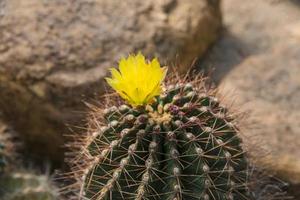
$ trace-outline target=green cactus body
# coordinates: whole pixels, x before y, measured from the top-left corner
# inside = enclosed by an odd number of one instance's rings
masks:
[[[238,130],[226,108],[219,103],[217,99],[200,89],[195,87],[190,83],[169,86],[162,95],[148,105],[134,108],[124,105],[118,107],[112,106],[104,111],[104,126],[92,134],[84,147],[84,152],[91,161],[84,169],[84,173],[81,177],[82,184],[80,196],[84,199],[107,200],[131,199],[138,200],[158,199],[169,200],[237,200],[252,199],[247,187],[247,162],[245,154],[241,146],[241,140],[237,135]]]
[[[37,175],[33,173],[29,172],[25,172],[14,172],[1,177],[0,182],[1,190],[0,195],[0,199],[7,200],[57,200],[57,192],[55,188],[51,184],[49,178],[45,175]]]
[[[15,144],[16,136],[14,132],[3,122],[2,122],[0,118],[0,175],[7,171],[11,166],[17,162],[16,159],[16,146],[19,146],[19,143]]]
[[[5,151],[5,147],[3,143],[2,142],[1,140],[0,143],[0,174],[3,172],[6,164],[5,156],[4,151]]]

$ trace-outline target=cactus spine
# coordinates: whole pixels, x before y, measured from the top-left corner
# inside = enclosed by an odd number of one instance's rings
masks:
[[[127,199],[143,200],[150,199],[179,200],[241,200],[252,199],[247,187],[247,161],[245,156],[234,120],[225,107],[221,105],[217,98],[207,92],[195,82],[171,85],[149,105],[132,108],[126,105],[113,106],[104,110],[103,120],[96,119],[93,124],[103,124],[102,128],[97,128],[87,139],[82,153],[89,162],[83,162],[75,161],[74,174],[80,169],[84,173],[80,175],[81,185],[80,196],[86,199],[104,200],[112,199],[116,200]]]

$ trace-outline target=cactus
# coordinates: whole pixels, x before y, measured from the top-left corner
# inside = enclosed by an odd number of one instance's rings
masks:
[[[17,152],[20,151],[22,146],[15,132],[10,128],[5,123],[0,120],[0,199],[7,200],[53,200],[57,199],[57,194],[55,188],[51,183],[49,179],[46,175],[38,175],[32,171],[18,169],[23,164],[21,161]]]
[[[0,172],[1,174],[4,170],[6,163],[5,157],[4,154],[5,147],[2,141],[0,141]]]
[[[90,132],[83,143],[80,155],[74,162],[73,171],[79,181],[80,187],[80,197],[84,199],[107,200],[121,200],[125,199],[144,200],[148,199],[177,200],[244,200],[252,198],[247,186],[248,177],[248,166],[245,152],[241,146],[241,140],[238,136],[239,129],[235,126],[235,119],[213,94],[215,93],[206,90],[202,81],[198,79],[192,82],[177,80],[175,85],[169,84],[161,88],[163,92],[146,101],[137,94],[136,97],[138,101],[126,94],[120,95],[125,99],[130,99],[131,107],[126,104],[108,107],[101,112],[98,107],[91,120]],[[136,64],[143,61],[130,61]],[[114,84],[111,80],[110,85]]]
[[[13,164],[17,162],[16,149],[17,146],[20,146],[19,142],[16,142],[16,136],[14,132],[4,123],[3,123],[0,118],[0,175],[9,168],[11,168]]]
[[[5,130],[6,128],[1,122],[0,120],[0,175],[4,170],[7,162],[6,159],[7,150],[6,147],[7,139],[5,134]]]
[[[55,188],[51,183],[48,176],[44,175],[38,175],[32,172],[22,170],[24,171],[19,171],[10,173],[5,175],[6,176],[1,177],[0,182],[1,189],[0,194],[1,194],[0,199],[11,200],[53,200],[57,199],[58,194]]]

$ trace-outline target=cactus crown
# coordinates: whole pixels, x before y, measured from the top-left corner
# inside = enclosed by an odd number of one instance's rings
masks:
[[[80,185],[80,197],[84,199],[106,200],[110,199],[119,200],[127,199],[142,200],[150,199],[177,200],[192,200],[196,199],[209,200],[241,200],[252,199],[247,187],[247,163],[244,151],[241,146],[241,140],[238,136],[238,129],[235,124],[235,119],[213,94],[205,88],[201,78],[190,82],[176,79],[177,85],[169,84],[160,95],[146,105],[134,107],[123,105],[107,107],[103,112],[96,112],[91,122],[91,132],[84,141],[80,155],[85,157],[75,159],[73,168]]]

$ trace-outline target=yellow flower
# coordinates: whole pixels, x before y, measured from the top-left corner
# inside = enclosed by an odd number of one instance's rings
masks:
[[[161,84],[166,75],[167,69],[166,67],[161,68],[160,64],[156,58],[151,61],[145,60],[145,57],[140,53],[136,55],[130,55],[127,59],[123,58],[119,61],[119,70],[112,68],[110,69],[112,77],[110,78],[106,78],[106,80],[111,87],[124,99],[128,101],[132,106],[144,105],[150,102],[154,97],[159,95],[162,91]]]

